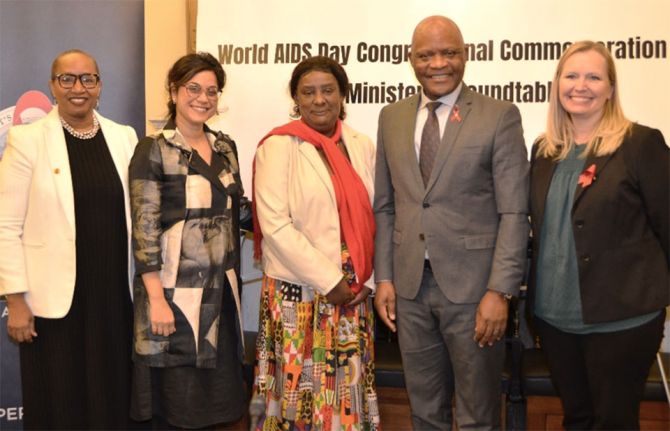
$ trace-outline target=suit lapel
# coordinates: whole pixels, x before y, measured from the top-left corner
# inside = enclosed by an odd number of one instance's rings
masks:
[[[546,200],[553,175],[556,168],[556,163],[551,159],[543,157],[539,157],[532,161],[532,172],[531,170],[532,179],[531,202],[535,202],[536,206],[535,223],[538,229],[538,235],[540,231],[546,203]]]
[[[591,155],[588,156],[584,165],[586,171],[591,165],[595,165],[594,177],[591,184],[585,187],[577,183],[576,190],[574,196],[572,208],[572,212],[574,213],[576,207],[588,189],[589,189],[595,185],[593,184],[597,181],[598,177],[602,172],[611,158],[612,154],[598,157]]]
[[[419,190],[424,190],[424,185],[419,165],[419,161],[416,152],[414,138],[415,134],[417,111],[420,98],[418,94],[406,99],[406,103],[399,103],[396,115],[392,120],[397,120],[392,130],[394,135],[397,139],[401,160],[410,161],[415,161],[412,163],[407,163],[409,174]]]
[[[96,112],[105,140],[108,150],[112,158],[115,168],[120,179],[125,193],[128,194],[127,177],[127,167],[129,158],[126,152],[126,145],[128,138],[122,134],[120,127],[114,127],[103,117]],[[112,145],[109,143],[117,143],[116,145]]]
[[[196,157],[198,158],[193,158],[189,164],[189,168],[191,169],[201,176],[206,179],[212,184],[214,188],[221,192],[225,194],[226,193],[226,189],[221,181],[220,177],[218,175],[218,171],[215,176],[210,164],[209,167],[204,160],[200,157]]]
[[[318,151],[313,145],[308,142],[301,142],[298,147],[298,151],[305,157],[312,167],[317,177],[324,185],[328,191],[332,202],[336,205],[336,198],[330,174],[323,159],[321,157]]]
[[[472,96],[467,86],[463,84],[461,91],[445,125],[445,130],[436,157],[429,181],[426,187],[426,194],[434,186],[447,160],[455,145],[456,140],[463,126],[468,121],[468,115],[471,110]],[[460,117],[460,122],[454,118],[454,109],[458,108],[458,114]]]
[[[225,161],[219,162],[215,162],[213,158],[211,165],[207,165],[205,161],[200,157],[192,159],[189,164],[189,168],[196,172],[204,178],[208,180],[216,190],[226,196],[238,194],[242,194],[241,184],[239,177],[233,170],[233,163],[227,155],[215,150],[212,157],[221,157]]]
[[[307,142],[305,142],[299,145],[299,150],[313,167],[316,174],[326,187],[333,203],[336,204],[336,198],[330,174],[324,161],[315,147]],[[356,172],[365,172],[365,167],[364,162],[361,158],[360,149],[357,142],[358,138],[357,132],[353,131],[346,124],[342,124],[342,134],[341,138],[347,150],[349,157],[349,161]]]
[[[231,184],[225,185],[222,181],[221,172],[214,174],[211,169],[201,157],[193,159],[193,150],[183,139],[177,132],[176,125],[171,119],[166,125],[162,132],[164,137],[169,144],[174,146],[180,150],[188,159],[187,165],[189,170],[192,170],[210,182],[216,190],[224,194],[234,194],[235,190],[229,190],[228,188]],[[209,133],[213,134],[215,141],[214,143],[210,142],[212,148],[213,154],[218,154],[225,158],[228,157],[219,150],[220,146],[216,140],[224,138],[206,128],[207,137],[209,141]],[[240,187],[239,183],[236,187]]]
[[[349,160],[352,166],[356,172],[364,172],[365,167],[361,159],[361,155],[359,150],[358,137],[357,133],[348,128],[345,124],[342,124],[342,140],[349,156]]]
[[[43,140],[56,190],[67,220],[72,230],[75,231],[75,224],[74,201],[72,180],[67,149],[64,132],[59,119],[58,108],[51,110],[46,119],[43,129]]]

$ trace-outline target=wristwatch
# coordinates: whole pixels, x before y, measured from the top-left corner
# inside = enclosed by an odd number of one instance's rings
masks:
[[[513,298],[513,295],[509,293],[505,293],[497,291],[493,291],[499,295],[508,302]]]

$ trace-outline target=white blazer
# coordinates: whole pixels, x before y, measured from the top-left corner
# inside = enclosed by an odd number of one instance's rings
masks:
[[[56,106],[47,116],[32,124],[12,127],[9,131],[6,148],[0,163],[0,295],[25,292],[25,298],[35,316],[47,318],[60,318],[68,314],[72,301],[76,276],[75,227],[74,201],[71,174],[64,134]],[[95,113],[98,119],[125,193],[126,224],[128,229],[129,289],[132,281],[132,263],[130,251],[131,227],[127,168],[137,142],[136,134],[132,127],[120,125]]]
[[[336,199],[329,171],[315,147],[311,144],[290,136],[271,136],[256,151],[255,196],[257,214],[263,235],[262,252],[262,265],[264,273],[270,277],[304,286],[310,286],[324,296],[342,279],[341,244],[340,227]],[[366,188],[372,203],[374,184],[374,168],[375,150],[372,141],[366,136],[342,124],[342,137],[352,164]],[[366,286],[375,289],[371,278]]]

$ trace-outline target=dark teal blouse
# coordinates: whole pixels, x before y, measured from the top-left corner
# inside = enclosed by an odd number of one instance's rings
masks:
[[[566,158],[558,163],[554,172],[546,201],[544,216],[540,237],[535,307],[534,312],[536,316],[565,332],[580,334],[599,332],[612,332],[632,328],[648,322],[658,315],[658,311],[636,317],[612,322],[593,324],[585,324],[582,317],[582,306],[580,294],[578,265],[572,227],[571,210],[579,177],[584,168],[585,158],[580,157],[585,145],[575,145]]]

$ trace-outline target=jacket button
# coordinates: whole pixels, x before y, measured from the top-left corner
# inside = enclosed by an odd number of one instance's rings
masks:
[[[585,263],[589,263],[590,261],[590,257],[589,255],[586,255],[582,256],[582,261]]]
[[[429,208],[430,206],[431,205],[427,202],[423,202],[423,205],[422,203],[423,208]]]
[[[419,239],[422,241],[426,240],[425,239],[425,235],[422,233],[420,234],[419,235]]]
[[[578,220],[575,222],[575,226],[579,229],[583,228],[584,226],[584,221],[582,220]]]

